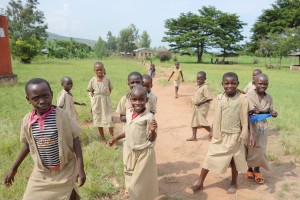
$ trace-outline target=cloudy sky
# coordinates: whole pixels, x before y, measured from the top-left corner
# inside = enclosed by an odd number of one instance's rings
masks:
[[[145,30],[148,32],[152,41],[151,46],[167,46],[167,43],[160,42],[166,30],[164,27],[164,20],[171,18],[177,18],[179,14],[188,12],[197,13],[202,6],[214,6],[218,9],[225,12],[234,13],[240,16],[240,20],[249,24],[244,27],[243,35],[247,37],[251,36],[250,30],[253,24],[261,13],[263,9],[268,9],[276,0],[147,0],[82,0],[39,0],[38,8],[44,12],[48,27],[48,31],[65,36],[74,37],[97,40],[100,35],[105,41],[107,33],[110,30],[114,36],[118,35],[120,30],[127,27],[131,24],[135,24],[138,29],[140,34]],[[9,0],[0,0],[0,7],[5,8],[8,4]]]

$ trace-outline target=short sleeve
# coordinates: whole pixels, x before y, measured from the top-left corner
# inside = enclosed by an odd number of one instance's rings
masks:
[[[94,91],[92,84],[93,80],[94,79],[91,79],[88,84],[87,89],[87,91],[92,92]]]
[[[63,92],[61,92],[58,97],[57,100],[57,106],[61,108],[64,106],[65,102],[65,93]]]
[[[116,112],[120,114],[121,115],[126,115],[126,107],[125,103],[126,97],[124,99],[124,95],[120,100],[117,107]]]
[[[108,79],[109,83],[109,89],[111,92],[113,88],[112,83],[110,79]]]
[[[28,123],[25,122],[25,120],[24,118],[21,122],[21,126],[20,137],[20,142],[23,143],[28,143],[26,136],[27,129]]]
[[[75,120],[68,115],[68,117],[69,121],[72,134],[73,138],[74,139],[80,136],[81,129],[80,127]]]

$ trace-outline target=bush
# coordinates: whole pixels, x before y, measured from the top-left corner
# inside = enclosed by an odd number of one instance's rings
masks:
[[[162,49],[158,49],[157,52],[157,57],[159,58],[160,62],[162,62],[169,61],[172,57],[171,51],[170,53],[168,50]]]

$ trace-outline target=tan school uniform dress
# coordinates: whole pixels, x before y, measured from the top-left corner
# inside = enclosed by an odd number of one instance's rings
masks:
[[[243,91],[246,93],[253,91],[255,88],[256,90],[255,84],[254,86],[253,81],[252,81],[250,82],[246,85],[246,86]]]
[[[148,138],[149,136],[149,126],[152,120],[153,114],[147,111],[147,110],[132,120],[132,109],[128,109],[126,114],[127,122],[125,134],[126,142],[126,146],[123,147],[127,149],[126,153],[128,154],[124,158],[124,171],[126,188],[129,192],[130,200],[151,200],[155,199],[158,195],[158,182],[156,160],[154,146],[154,142],[150,142]]]
[[[63,200],[69,200],[71,193],[74,189],[77,193],[77,198],[75,199],[80,199],[78,193],[77,185],[74,180],[74,176],[76,168],[76,163],[74,149],[73,144],[73,140],[79,136],[81,129],[73,119],[69,117],[68,113],[64,110],[57,107],[56,110],[56,124],[58,132],[58,142],[59,152],[60,168],[55,170],[50,170],[44,166],[39,155],[35,141],[32,135],[32,130],[30,125],[29,127],[29,119],[30,113],[26,114],[22,121],[20,139],[22,143],[28,143],[30,150],[30,154],[34,162],[34,168],[32,173],[28,181],[27,187],[22,200],[52,200],[56,199]]]
[[[177,69],[178,68],[174,67],[173,72],[174,72],[173,77],[174,85],[175,87],[179,87],[182,81],[182,79],[181,72],[182,72],[181,68]]]
[[[270,170],[271,167],[266,156],[267,141],[268,135],[268,124],[266,119],[253,123],[249,124],[253,127],[255,142],[255,146],[251,148],[250,147],[246,150],[248,150],[247,155],[247,162],[249,167],[262,167],[267,170]],[[249,102],[249,110],[255,109],[253,108],[256,107],[262,112],[268,112],[273,111],[273,102],[272,97],[268,94],[265,95],[259,102],[259,98],[256,92],[256,90],[254,90],[248,93],[247,94],[247,98]]]
[[[93,77],[90,81],[88,85],[87,89],[89,92],[89,96],[91,100],[92,111],[93,119],[93,125],[96,127],[113,127],[112,116],[112,106],[110,98],[109,97],[111,89],[112,91],[112,87],[111,80],[106,76],[104,76],[101,83],[97,81],[97,77]]]
[[[57,106],[67,111],[71,118],[76,121],[78,119],[78,115],[76,111],[73,97],[71,92],[67,92],[64,90],[63,90],[58,94],[57,101]]]
[[[201,102],[212,99],[212,97],[208,89],[207,85],[203,84],[201,86],[197,85],[196,90],[196,92],[193,99],[192,100],[192,114],[191,127],[197,127],[210,126],[209,122],[206,119],[209,108],[210,102],[207,102],[198,106],[195,105],[196,102]]]
[[[242,172],[247,172],[247,165],[245,155],[245,150],[244,141],[247,141],[248,137],[248,102],[244,94],[238,93],[233,97],[228,98],[225,93],[224,94],[220,94],[215,98],[212,106],[214,110],[213,131],[213,136],[211,142],[209,146],[208,152],[204,161],[203,168],[220,173],[225,173],[233,157],[235,164],[237,171]]]

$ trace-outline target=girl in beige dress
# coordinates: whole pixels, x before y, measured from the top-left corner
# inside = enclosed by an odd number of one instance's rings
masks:
[[[168,82],[173,76],[173,80],[175,89],[175,98],[178,98],[178,95],[179,87],[182,81],[183,82],[184,82],[183,73],[182,74],[182,69],[179,68],[180,64],[179,62],[176,62],[175,61],[173,70],[169,78],[168,77]]]
[[[99,133],[101,139],[103,143],[107,143],[106,142],[104,134],[103,127],[108,127],[111,136],[112,138],[114,134],[113,130],[112,113],[112,106],[111,101],[109,97],[111,93],[112,89],[112,84],[110,78],[108,78],[105,74],[105,69],[103,63],[97,61],[94,65],[94,71],[96,75],[96,76],[91,79],[88,85],[87,90],[89,92],[89,96],[91,101],[93,120],[93,125],[98,128]]]
[[[192,101],[192,106],[193,111],[191,123],[192,131],[192,137],[188,138],[187,141],[197,141],[197,129],[199,128],[203,128],[210,132],[210,126],[206,118],[209,108],[209,104],[212,99],[211,95],[206,84],[205,85],[206,75],[205,71],[201,71],[197,73],[197,83],[196,92]]]
[[[232,180],[228,192],[230,194],[235,194],[237,189],[237,183],[238,171],[243,172],[247,171],[247,165],[245,155],[245,151],[244,142],[248,142],[248,102],[244,94],[237,91],[238,83],[238,75],[232,72],[228,72],[223,75],[222,84],[225,91],[223,94],[219,94],[214,100],[212,107],[214,110],[214,116],[212,128],[210,133],[212,138],[198,181],[193,184],[192,189],[195,192],[203,189],[203,184],[207,174],[210,170],[219,173],[225,173],[229,165],[231,166]]]

